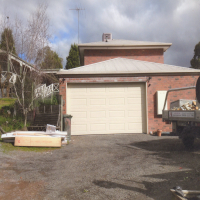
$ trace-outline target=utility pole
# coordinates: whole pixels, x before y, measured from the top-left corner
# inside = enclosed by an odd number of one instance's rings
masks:
[[[78,45],[79,43],[79,12],[80,10],[84,10],[86,9],[77,8],[75,9],[68,9],[70,10],[74,10],[78,11]]]
[[[6,27],[6,29],[4,29],[5,33],[6,45],[7,59],[7,71],[10,72],[10,68],[9,57],[9,52],[8,39],[9,39],[8,36],[9,38],[8,34],[9,30],[8,26],[9,22],[9,16],[7,16]]]

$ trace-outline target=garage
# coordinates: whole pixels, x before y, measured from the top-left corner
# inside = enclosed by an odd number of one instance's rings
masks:
[[[67,112],[73,116],[71,125],[72,135],[97,134],[129,133],[147,133],[146,112],[146,94],[145,83],[135,83],[130,83],[67,83],[66,97],[67,103],[66,108]]]

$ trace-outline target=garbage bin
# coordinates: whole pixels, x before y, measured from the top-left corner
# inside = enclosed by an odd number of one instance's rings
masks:
[[[71,121],[72,115],[71,115],[65,114],[67,115],[63,115],[63,131],[67,131],[67,139],[68,141],[71,140]]]

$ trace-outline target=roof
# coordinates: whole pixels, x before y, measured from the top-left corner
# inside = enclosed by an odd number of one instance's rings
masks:
[[[0,50],[0,54],[4,54],[7,55],[8,54],[11,60],[12,59],[16,61],[17,62],[21,64],[19,65],[23,65],[27,67],[32,70],[36,70],[34,66],[31,64],[25,61],[16,55],[10,52],[8,53],[5,51],[1,49]]]
[[[166,43],[154,42],[144,41],[126,40],[118,40],[112,39],[114,40],[108,40],[107,42],[103,41],[98,42],[86,43],[78,44],[78,47],[161,47],[165,49],[165,51],[173,44],[171,43]]]
[[[75,68],[68,70],[60,70],[57,74],[61,77],[85,76],[139,76],[149,76],[156,75],[154,76],[181,75],[200,75],[200,70],[196,69],[177,66],[151,62],[136,60],[124,58],[115,58],[113,59],[112,59],[84,66]]]
[[[41,69],[42,72],[48,74],[57,74],[57,72],[61,69],[54,68],[56,69]]]
[[[84,51],[86,49],[163,49],[163,53],[164,52],[173,44],[171,43],[152,42],[147,41],[143,41],[127,40],[116,40],[112,39],[114,40],[108,40],[107,42],[103,41],[98,42],[86,43],[78,44],[79,52],[80,50],[80,55],[81,63],[83,63]]]

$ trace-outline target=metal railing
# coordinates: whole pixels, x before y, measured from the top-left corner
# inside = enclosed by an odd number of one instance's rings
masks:
[[[35,98],[39,98],[40,97],[44,98],[49,96],[53,93],[55,92],[59,92],[59,83],[54,83],[48,86],[45,85],[47,84],[44,84],[40,86],[35,89]]]
[[[165,106],[166,106],[167,99],[169,92],[176,91],[185,90],[192,89],[196,89],[196,86],[192,86],[188,87],[178,88],[170,89],[167,91],[164,103],[163,110],[165,110]]]
[[[14,84],[15,83],[17,78],[17,74],[11,72],[3,71],[1,73],[1,81],[2,83],[6,81],[7,77],[9,74],[10,72],[11,76],[9,80],[9,83]]]

